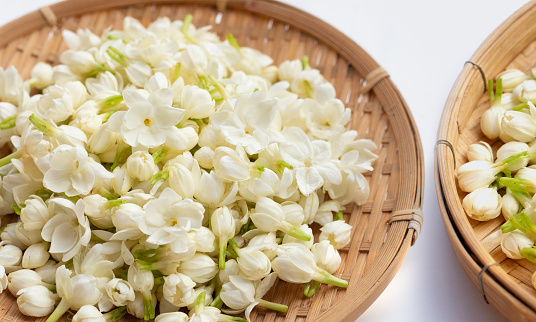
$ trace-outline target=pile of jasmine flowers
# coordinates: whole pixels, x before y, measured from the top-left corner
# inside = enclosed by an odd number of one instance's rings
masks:
[[[496,82],[490,80],[488,86],[490,105],[481,116],[481,131],[492,143],[497,141],[499,146],[495,152],[488,142],[481,141],[470,145],[467,154],[468,162],[459,167],[457,171],[458,184],[461,190],[469,193],[464,198],[462,204],[468,216],[474,220],[485,221],[494,219],[502,214],[506,221],[501,228],[484,239],[484,245],[491,249],[499,245],[506,256],[512,259],[527,259],[536,263],[536,106],[536,89],[535,68],[530,75],[516,69],[509,69],[498,75]],[[532,277],[532,284],[536,289],[536,272]]]
[[[222,42],[209,26],[195,29],[190,14],[182,21],[156,20],[147,28],[131,17],[124,18],[124,31],[107,29],[100,38],[88,29],[62,32],[69,49],[61,54],[59,66],[38,63],[24,82],[14,67],[0,71],[0,144],[8,144],[13,152],[0,160],[0,213],[17,213],[19,221],[5,226],[0,235],[0,291],[7,289],[16,296],[19,309],[24,314],[55,321],[68,312],[73,321],[115,321],[127,312],[139,318],[161,321],[242,321],[237,315],[245,311],[246,319],[256,305],[286,313],[287,306],[262,299],[278,279],[304,285],[304,296],[312,296],[322,283],[347,288],[348,282],[333,276],[342,262],[338,250],[350,243],[352,227],[343,220],[342,212],[349,203],[361,204],[368,199],[369,187],[363,173],[372,170],[376,146],[371,140],[358,139],[356,131],[346,130],[351,113],[335,95],[334,87],[304,58],[273,66],[271,58],[252,48],[241,47],[231,34]],[[320,227],[316,239],[310,225],[314,223]]]

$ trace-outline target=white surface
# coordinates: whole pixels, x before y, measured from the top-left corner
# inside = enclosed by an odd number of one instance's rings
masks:
[[[527,2],[526,0],[457,0],[443,1],[409,0],[405,1],[391,0],[337,0],[333,1],[317,0],[284,0],[288,3],[305,10],[331,24],[349,36],[361,46],[388,72],[407,102],[415,119],[421,136],[425,159],[425,177],[424,228],[415,246],[411,248],[401,268],[391,283],[374,304],[361,316],[360,321],[503,321],[499,314],[484,302],[479,292],[469,281],[455,257],[445,232],[435,192],[433,164],[433,153],[437,129],[442,111],[448,95],[465,62],[492,31],[509,16]],[[9,6],[4,5],[0,11],[0,25],[45,5],[57,2],[50,0],[20,0],[9,2]]]

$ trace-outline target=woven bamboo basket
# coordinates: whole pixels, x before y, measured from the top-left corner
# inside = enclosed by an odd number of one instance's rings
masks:
[[[482,241],[493,232],[497,230],[504,221],[502,216],[487,222],[479,222],[468,218],[462,206],[462,199],[467,194],[458,189],[454,170],[467,161],[466,152],[469,145],[482,140],[490,143],[495,150],[503,143],[488,139],[481,133],[480,120],[482,113],[490,106],[484,79],[494,78],[505,69],[516,68],[530,73],[532,67],[536,66],[536,2],[532,1],[520,9],[499,26],[486,40],[466,64],[452,89],[444,110],[439,128],[435,162],[436,170],[436,188],[445,226],[455,253],[463,268],[473,283],[480,289],[485,300],[497,309],[502,316],[511,321],[536,321],[536,292],[531,283],[531,276],[536,269],[536,265],[525,259],[516,261],[507,258],[498,244],[484,247]]]
[[[134,0],[70,0],[43,8],[0,28],[0,67],[16,66],[24,78],[28,76],[34,64],[40,61],[57,64],[60,53],[67,48],[60,35],[63,29],[89,28],[99,35],[107,27],[121,29],[123,18],[128,15],[136,18],[146,25],[162,15],[173,19],[183,19],[186,14],[192,13],[195,26],[212,25],[221,38],[231,32],[241,45],[256,48],[273,57],[276,63],[308,55],[312,66],[319,69],[335,87],[338,95],[353,111],[350,127],[358,131],[360,137],[372,139],[380,148],[376,152],[380,158],[373,164],[374,171],[366,175],[371,187],[370,199],[362,206],[349,207],[344,215],[346,221],[354,226],[351,244],[341,251],[342,265],[335,275],[349,281],[348,289],[324,286],[309,300],[302,295],[303,286],[279,281],[267,295],[268,300],[289,305],[288,313],[284,315],[261,309],[254,309],[251,320],[282,321],[352,321],[363,313],[381,293],[393,278],[418,234],[422,222],[423,178],[423,156],[418,133],[406,103],[383,69],[361,48],[344,35],[326,23],[302,11],[279,2],[262,0],[257,1],[175,0],[160,1]],[[0,295],[0,320],[20,321],[29,319],[19,312],[13,296],[7,291]],[[126,321],[137,320],[128,315]]]

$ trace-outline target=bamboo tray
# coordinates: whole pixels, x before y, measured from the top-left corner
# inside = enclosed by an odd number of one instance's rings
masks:
[[[506,258],[499,245],[484,247],[481,240],[498,229],[504,221],[502,216],[487,222],[479,222],[468,218],[462,206],[462,199],[466,194],[457,188],[455,169],[467,161],[466,153],[468,145],[482,140],[488,142],[496,149],[502,142],[488,139],[480,131],[480,116],[490,106],[483,79],[494,78],[505,69],[516,68],[530,73],[531,68],[536,66],[536,2],[532,1],[513,14],[494,31],[479,48],[468,63],[464,67],[451,92],[442,115],[436,148],[435,169],[437,194],[445,226],[455,253],[463,268],[471,280],[481,291],[486,301],[497,309],[502,316],[511,321],[536,321],[536,292],[531,283],[531,276],[536,269],[536,265],[525,259],[516,261]]]
[[[308,55],[312,66],[319,69],[335,87],[338,95],[353,111],[350,127],[358,131],[360,137],[372,139],[380,148],[376,152],[379,156],[372,173],[365,174],[371,185],[371,193],[368,201],[361,207],[348,207],[344,219],[354,226],[351,244],[341,251],[343,262],[336,275],[350,281],[347,290],[323,286],[313,298],[307,299],[302,294],[303,287],[280,281],[267,295],[269,300],[286,304],[290,307],[286,316],[256,308],[252,314],[252,320],[280,321],[353,321],[367,309],[391,281],[416,238],[422,222],[423,178],[423,158],[419,135],[406,103],[383,69],[362,49],[347,37],[326,23],[302,11],[279,2],[263,0],[254,1],[178,0],[156,1],[140,0],[70,0],[43,8],[0,28],[0,66],[15,65],[25,79],[34,64],[43,61],[53,64],[58,62],[59,55],[66,47],[61,36],[61,29],[89,28],[99,35],[107,27],[122,28],[122,20],[127,14],[147,25],[161,15],[173,19],[183,19],[187,13],[193,14],[195,26],[211,24],[221,37],[231,32],[241,45],[254,47],[273,57],[276,63]],[[0,320],[22,321],[28,319],[19,312],[13,296],[7,291],[0,295]],[[123,320],[137,320],[130,316]]]

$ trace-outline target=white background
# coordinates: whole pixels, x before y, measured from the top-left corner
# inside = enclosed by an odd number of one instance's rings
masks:
[[[527,0],[459,0],[441,1],[419,0],[283,0],[328,22],[351,38],[362,47],[387,71],[407,102],[415,119],[421,136],[425,159],[425,180],[424,227],[415,246],[410,249],[409,253],[397,275],[375,303],[360,317],[359,321],[503,321],[496,311],[484,302],[479,292],[469,281],[456,259],[446,235],[437,202],[434,182],[433,153],[437,129],[442,111],[448,95],[465,62],[492,31],[509,16],[525,4]],[[45,5],[58,2],[54,0],[1,0],[0,25]]]

